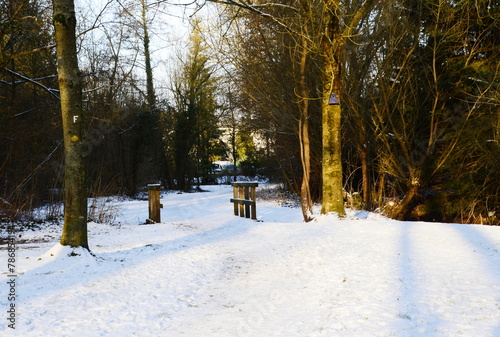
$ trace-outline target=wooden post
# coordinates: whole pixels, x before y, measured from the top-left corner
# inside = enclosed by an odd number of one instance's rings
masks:
[[[238,199],[239,198],[238,193],[238,187],[233,185],[233,195],[234,199]],[[236,203],[234,203],[234,215],[237,216],[238,216],[238,204]]]
[[[253,202],[252,206],[251,207],[251,219],[255,220],[257,219],[256,204],[256,186],[253,186],[251,189],[251,199]]]
[[[149,220],[150,220],[154,223],[161,223],[160,209],[162,206],[160,203],[160,184],[149,184],[148,187],[149,214]]]
[[[249,200],[250,199],[249,188],[250,187],[246,186],[244,188],[244,198],[245,200]],[[250,218],[250,206],[249,204],[245,204],[245,216],[246,218]]]
[[[242,203],[241,202],[239,210],[240,214],[240,217],[244,217],[245,216],[244,213],[244,204]],[[238,198],[240,199],[244,199],[243,187],[241,185],[239,188],[239,194]]]

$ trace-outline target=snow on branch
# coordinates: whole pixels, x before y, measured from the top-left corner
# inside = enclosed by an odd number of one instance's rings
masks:
[[[54,93],[58,91],[59,90],[49,88],[42,84],[36,80],[30,78],[16,72],[12,70],[7,68],[2,68],[6,71],[26,81],[34,84],[42,88],[48,92],[54,97],[59,100],[60,100],[60,97]]]

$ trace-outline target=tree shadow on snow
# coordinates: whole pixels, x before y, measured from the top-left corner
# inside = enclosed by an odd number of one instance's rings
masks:
[[[80,256],[47,258],[47,261],[19,276],[18,280],[22,294],[23,301],[53,294],[64,294],[64,290],[77,286],[92,286],[100,280],[104,280],[107,275],[113,275],[126,269],[145,264],[148,260],[172,254],[223,241],[242,234],[263,223],[250,220],[243,221],[239,218],[235,217],[220,226],[206,231],[186,235],[182,237],[151,244],[146,243],[142,246],[106,253],[94,254],[95,256],[84,254]],[[148,271],[144,270],[146,280]]]

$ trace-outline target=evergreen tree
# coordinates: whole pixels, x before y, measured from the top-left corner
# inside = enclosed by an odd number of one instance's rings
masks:
[[[175,168],[175,175],[178,189],[187,190],[191,188],[195,178],[201,178],[210,167],[211,161],[211,152],[214,144],[218,143],[213,141],[218,135],[217,120],[216,86],[214,68],[210,63],[210,59],[206,52],[206,47],[202,41],[199,24],[196,24],[190,39],[189,52],[180,74],[176,77],[173,84],[175,124],[174,137],[173,141]]]

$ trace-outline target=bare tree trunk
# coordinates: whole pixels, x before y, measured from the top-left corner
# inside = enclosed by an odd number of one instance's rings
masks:
[[[390,212],[390,217],[395,219],[399,219],[399,220],[403,219],[408,212],[409,212],[409,208],[410,204],[414,197],[417,193],[418,189],[418,185],[412,185],[408,190],[403,198],[396,208]]]
[[[383,204],[384,192],[386,179],[385,181],[385,175],[383,172],[379,172],[379,180],[377,184],[378,185],[376,195],[376,207],[381,208]]]
[[[371,184],[370,173],[370,167],[369,163],[367,143],[363,143],[366,145],[364,148],[360,149],[361,164],[362,174],[362,189],[364,205],[364,208],[371,211],[372,205]]]
[[[87,225],[87,165],[85,155],[87,150],[85,142],[85,128],[82,104],[82,82],[78,66],[75,31],[76,19],[73,0],[53,0],[55,36],[57,50],[58,72],[63,128],[65,168],[64,181],[64,225],[60,243],[67,246],[88,248]]]
[[[321,45],[323,62],[322,123],[323,129],[322,133],[323,141],[323,191],[322,214],[334,212],[345,216],[345,211],[343,199],[343,190],[341,146],[341,104],[329,105],[330,94],[335,93],[339,98],[341,85],[340,78],[340,62],[341,52],[345,37],[352,34],[375,0],[365,0],[360,9],[353,15],[351,20],[345,25],[345,29],[341,33],[339,20],[340,12],[340,0],[323,0],[322,29]],[[251,3],[244,1],[228,0],[224,1],[216,0],[209,0],[213,2],[217,2],[244,8],[270,19],[289,30],[286,24],[273,16],[264,12]],[[302,6],[308,6],[307,2],[303,1]]]
[[[303,174],[300,193],[301,195],[301,204],[304,221],[308,222],[312,220],[312,203],[310,189],[310,175],[311,171],[310,154],[309,120],[309,97],[306,80],[306,69],[308,50],[308,45],[306,37],[302,37],[301,55],[300,62],[300,91],[301,95],[300,99],[301,107],[301,113],[299,121],[299,135],[301,159]]]
[[[322,43],[323,51],[324,69],[322,110],[323,162],[323,196],[321,213],[325,214],[330,212],[334,212],[340,215],[345,215],[343,195],[341,144],[341,107],[340,102],[333,105],[329,103],[330,95],[335,94],[339,99],[341,86],[340,81],[340,58],[342,43],[342,37],[340,33],[339,19],[336,13],[340,0],[326,0],[324,12],[324,35]]]
[[[141,0],[142,10],[142,25],[144,37],[143,38],[144,53],[145,59],[146,83],[146,92],[148,107],[151,110],[155,108],[156,104],[156,98],[154,88],[152,67],[151,63],[150,42],[149,34],[148,30],[147,13],[147,5],[146,0]]]
[[[334,105],[329,104],[330,95],[334,94],[340,99],[341,83],[340,73],[341,67],[341,53],[345,38],[352,35],[361,20],[365,16],[375,0],[366,0],[358,11],[352,17],[344,31],[340,31],[339,12],[340,0],[324,0],[323,21],[324,26],[322,43],[323,57],[323,99],[322,103],[323,169],[323,191],[322,214],[334,212],[340,215],[345,215],[343,196],[341,141],[341,101]]]

